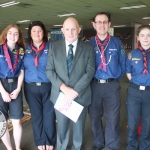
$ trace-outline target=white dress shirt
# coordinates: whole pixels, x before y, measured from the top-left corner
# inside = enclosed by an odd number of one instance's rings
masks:
[[[75,56],[75,54],[77,46],[78,39],[72,43],[73,47],[73,56]],[[65,39],[66,45],[66,56],[68,56],[69,47],[70,43],[66,40]]]

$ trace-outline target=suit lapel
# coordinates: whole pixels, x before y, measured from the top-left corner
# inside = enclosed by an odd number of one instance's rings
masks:
[[[62,40],[62,44],[61,42],[60,48],[61,50],[59,51],[61,51],[60,55],[63,63],[64,64],[64,68],[65,72],[69,72],[67,70],[67,62],[66,58],[67,60],[66,55],[66,47],[65,40]]]
[[[76,50],[75,55],[73,61],[71,72],[72,72],[73,69],[82,51],[82,44],[80,39],[78,39],[77,47]]]

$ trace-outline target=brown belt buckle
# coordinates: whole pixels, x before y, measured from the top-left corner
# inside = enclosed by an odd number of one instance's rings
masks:
[[[36,86],[41,86],[41,82],[36,82]]]
[[[8,83],[13,83],[13,79],[8,79]]]

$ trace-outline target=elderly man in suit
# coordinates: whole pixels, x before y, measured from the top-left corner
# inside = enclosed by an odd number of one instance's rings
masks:
[[[79,117],[76,123],[72,121],[60,112],[55,110],[58,124],[57,137],[57,150],[67,150],[69,140],[70,126],[71,121],[73,125],[73,143],[72,150],[81,150],[82,143],[83,139],[84,129],[86,117],[88,106],[91,102],[91,93],[90,82],[92,79],[95,71],[94,58],[94,54],[93,47],[89,44],[82,41],[78,38],[81,29],[76,19],[72,18],[67,18],[64,22],[62,29],[65,39],[52,43],[50,48],[47,65],[46,73],[48,77],[52,83],[51,100],[55,104],[60,92],[63,92],[65,96],[65,101],[70,102],[74,100],[75,101],[85,107],[84,108]],[[70,62],[71,66],[72,67],[68,66],[68,56],[71,48],[73,50],[73,60],[74,61]]]

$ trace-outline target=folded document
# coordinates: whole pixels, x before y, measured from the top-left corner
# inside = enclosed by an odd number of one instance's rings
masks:
[[[65,99],[64,101],[65,96],[61,91],[56,102],[54,106],[55,110],[56,109],[69,118],[73,121],[76,122],[78,119],[84,107],[76,102],[74,101],[73,100],[70,104],[66,105]]]

